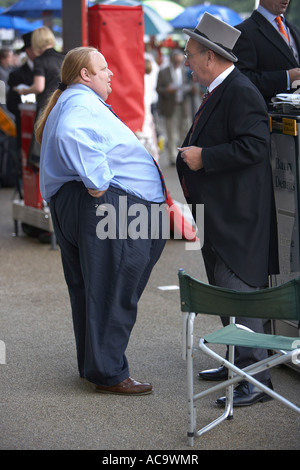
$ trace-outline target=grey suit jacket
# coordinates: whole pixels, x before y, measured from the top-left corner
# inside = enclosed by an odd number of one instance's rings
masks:
[[[158,73],[157,87],[156,89],[159,96],[159,110],[162,115],[170,118],[173,114],[176,102],[176,97],[175,93],[171,93],[167,91],[167,88],[173,81],[172,75],[170,67],[165,68],[160,70],[159,75]],[[189,104],[189,98],[188,94],[190,90],[190,87],[188,87],[188,79],[186,71],[184,68],[182,68],[183,78],[184,93],[183,94],[183,109],[184,117],[187,117],[190,111]]]

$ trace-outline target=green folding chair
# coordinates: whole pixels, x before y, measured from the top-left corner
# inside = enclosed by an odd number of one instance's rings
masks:
[[[189,275],[181,268],[178,273],[179,279],[181,310],[183,314],[182,351],[183,358],[187,361],[188,427],[188,445],[194,446],[194,437],[199,437],[225,420],[233,418],[233,388],[236,383],[242,380],[248,381],[272,397],[300,414],[300,408],[254,378],[255,374],[278,365],[290,362],[300,364],[300,337],[293,338],[275,335],[255,333],[241,325],[235,324],[235,317],[252,317],[276,320],[300,320],[300,277],[279,286],[252,292],[241,292],[213,286],[203,283]],[[199,393],[195,393],[193,377],[193,357],[195,350],[201,351],[213,358],[228,369],[228,379]],[[196,401],[208,395],[225,388],[226,401],[225,408],[222,415],[204,427],[198,430],[196,415]],[[194,345],[194,322],[197,314],[204,314],[230,317],[230,324],[213,333],[200,338],[198,342]],[[243,369],[234,366],[234,346],[239,346],[268,349],[275,353],[263,360]],[[207,345],[211,344],[228,345],[228,360],[219,355]]]

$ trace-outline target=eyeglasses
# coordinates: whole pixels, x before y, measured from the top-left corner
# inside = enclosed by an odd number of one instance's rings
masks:
[[[201,53],[207,52],[207,49],[199,51],[198,51],[194,53],[192,53],[192,54],[186,51],[185,50],[184,57],[187,62],[188,61],[195,55]]]

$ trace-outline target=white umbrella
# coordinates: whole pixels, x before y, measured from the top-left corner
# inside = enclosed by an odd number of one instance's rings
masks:
[[[162,18],[168,21],[171,20],[177,16],[183,11],[184,11],[184,7],[183,7],[177,3],[174,2],[169,0],[145,0],[141,3],[150,7],[156,11]]]
[[[134,0],[106,0],[100,4],[111,5],[117,5],[134,6],[141,5],[143,9],[144,15],[144,30],[146,35],[152,36],[161,34],[162,35],[166,35],[172,32],[173,28],[170,23],[163,19],[155,10],[150,7],[139,2]]]

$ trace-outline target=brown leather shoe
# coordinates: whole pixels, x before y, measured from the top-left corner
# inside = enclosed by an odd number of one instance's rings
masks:
[[[125,395],[129,396],[134,395],[136,396],[150,394],[152,391],[152,385],[148,383],[140,383],[129,377],[120,383],[112,386],[96,385],[96,391],[101,393],[112,394]]]

